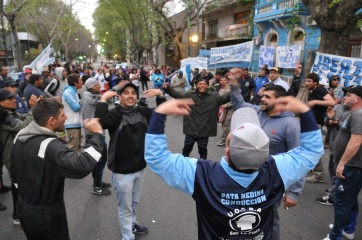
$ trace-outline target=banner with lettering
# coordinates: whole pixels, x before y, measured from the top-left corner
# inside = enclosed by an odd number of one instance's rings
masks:
[[[37,57],[30,65],[31,68],[34,69],[40,74],[42,73],[43,67],[50,63],[54,62],[55,58],[49,56],[54,52],[52,45],[52,43],[50,43]]]
[[[188,89],[190,85],[191,77],[192,73],[190,72],[195,68],[199,68],[200,73],[202,69],[209,69],[207,68],[208,62],[208,58],[202,57],[196,57],[194,58],[189,58],[181,60],[181,66],[180,68],[184,73],[186,77],[187,82],[187,86],[184,88]]]
[[[211,48],[210,61],[210,65],[214,65],[222,63],[226,63],[245,62],[250,62],[252,57],[253,41],[249,41],[249,42],[242,43],[240,44],[223,47],[215,48]]]
[[[291,45],[289,46],[280,46],[276,47],[276,67],[285,68],[292,68],[294,69],[299,59],[302,48],[302,46],[298,45]]]
[[[317,52],[315,60],[312,67],[311,72],[317,73],[320,78],[320,84],[327,85],[329,84],[329,80],[330,76],[334,75],[338,75],[340,80],[340,84],[345,87],[353,85],[361,85],[362,71],[362,59],[346,57],[328,54]]]
[[[269,67],[273,67],[274,65],[274,55],[275,51],[274,47],[270,47],[261,45],[260,48],[259,63],[259,67],[261,67],[265,64],[269,65],[267,66]]]

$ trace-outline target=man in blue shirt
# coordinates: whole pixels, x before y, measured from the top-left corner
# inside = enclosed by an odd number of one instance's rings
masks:
[[[37,97],[46,98],[46,96],[44,93],[40,88],[41,87],[43,83],[43,79],[42,75],[38,74],[32,74],[29,79],[29,83],[26,87],[24,91],[24,96],[26,100],[27,104],[29,104],[29,100],[32,95],[34,95]]]
[[[257,95],[259,91],[265,84],[266,83],[268,82],[268,77],[266,75],[266,69],[261,69],[260,72],[259,76],[254,79],[256,87],[255,92],[254,90],[254,95]]]

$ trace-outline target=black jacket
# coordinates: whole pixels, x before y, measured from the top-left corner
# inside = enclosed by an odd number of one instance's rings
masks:
[[[63,203],[64,182],[65,178],[70,178],[79,179],[88,175],[94,168],[102,152],[103,146],[103,136],[100,134],[94,134],[90,142],[91,151],[87,150],[80,154],[69,149],[66,143],[56,138],[56,133],[41,127],[34,122],[32,122],[19,133],[12,150],[11,161],[11,175],[13,182],[18,184],[19,196],[23,202],[33,206],[46,207],[52,207]]]
[[[145,135],[148,128],[148,124],[152,114],[152,109],[145,107],[125,108],[118,104],[117,103],[115,108],[108,110],[108,103],[98,102],[94,116],[100,118],[100,123],[104,129],[108,129],[110,137],[108,152],[108,168],[113,172],[124,174],[134,173],[143,169],[146,167],[146,162],[144,158],[144,151]]]

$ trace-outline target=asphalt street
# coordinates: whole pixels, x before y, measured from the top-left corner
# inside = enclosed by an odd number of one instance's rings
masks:
[[[142,198],[137,210],[138,224],[149,226],[149,233],[141,236],[137,236],[137,239],[142,240],[180,239],[184,240],[197,239],[197,224],[194,201],[191,197],[169,187],[147,167],[146,170]],[[71,239],[80,240],[111,240],[122,239],[117,215],[117,204],[115,192],[112,188],[112,195],[106,197],[93,195],[91,191],[92,187],[92,178],[90,174],[86,178],[79,180],[67,179],[65,187],[65,201],[67,212],[69,228]],[[316,203],[315,199],[324,195],[324,189],[329,188],[331,182],[327,179],[326,183],[312,184],[306,183],[303,194],[299,203],[296,207],[285,210],[281,207],[279,211],[281,216],[281,240],[321,240],[329,233],[328,224],[333,222],[333,206],[327,206]],[[5,211],[0,213],[0,240],[24,240],[25,238],[20,226],[13,225],[12,218],[12,206],[11,193],[0,194],[0,201],[9,208]],[[181,152],[184,138],[182,131],[182,117],[168,117],[166,131],[169,143],[169,150],[173,152]],[[211,137],[209,143],[209,151],[208,158],[214,161],[219,161],[224,152],[224,148],[216,145],[219,137]],[[358,227],[355,234],[355,239],[362,239],[362,219],[360,215]],[[104,181],[111,182],[111,172],[106,168],[104,172]],[[329,153],[327,149],[322,159],[326,171]],[[193,150],[191,157],[198,157],[197,149]],[[9,185],[9,176],[5,173],[5,184]],[[149,102],[151,106],[155,105],[155,100],[150,98]],[[361,206],[362,194],[360,194],[360,208]],[[220,137],[221,127],[218,132]]]

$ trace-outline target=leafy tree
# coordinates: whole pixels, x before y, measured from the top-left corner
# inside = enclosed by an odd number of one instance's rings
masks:
[[[362,8],[362,0],[300,0],[308,9],[321,31],[321,39],[318,51],[325,53],[345,56],[347,52],[349,38],[353,32],[360,31],[356,29],[358,21],[362,19],[362,14],[356,14],[358,10]]]
[[[17,59],[18,69],[22,69],[22,62],[21,49],[20,42],[18,37],[16,28],[15,21],[17,17],[18,13],[27,2],[25,1],[13,8],[7,11],[5,11],[3,3],[3,1],[1,1],[1,8],[0,10],[2,14],[1,17],[4,16],[5,16],[8,21],[10,25],[11,31],[13,35],[15,43],[15,47],[17,51]]]
[[[151,1],[153,10],[159,15],[159,20],[157,23],[162,29],[167,37],[175,47],[174,54],[174,60],[178,61],[185,58],[186,49],[187,43],[183,43],[180,41],[184,32],[188,27],[189,22],[191,22],[195,20],[197,16],[197,12],[199,12],[204,6],[208,0],[183,0],[184,5],[190,7],[189,14],[186,14],[182,22],[181,26],[174,24],[167,14],[167,10],[165,7],[166,3],[170,2],[170,0],[155,0]]]
[[[120,55],[124,60],[127,54],[139,56],[137,58],[141,57],[143,51],[146,51],[152,55],[152,48],[158,46],[160,42],[160,36],[156,27],[154,13],[150,9],[150,2],[145,0],[126,0],[122,1],[114,0],[101,0],[93,15],[94,21],[94,25],[96,29],[95,33],[98,43],[102,45],[106,55],[109,57],[115,54]]]
[[[23,31],[32,33],[37,36],[38,36],[43,47],[47,46],[50,43],[52,43],[56,53],[63,52],[66,61],[70,61],[81,53],[84,55],[90,55],[95,50],[91,34],[91,33],[82,26],[79,20],[72,10],[72,0],[67,4],[62,0],[32,0],[21,9],[23,10],[19,12],[15,23],[17,27],[18,31]],[[17,5],[22,0],[13,0],[8,3],[8,8],[11,9],[13,5]],[[74,39],[80,39],[79,43]],[[79,44],[82,43],[86,44],[84,46]],[[89,45],[93,46],[91,49]],[[34,58],[37,56],[31,56]]]

